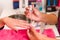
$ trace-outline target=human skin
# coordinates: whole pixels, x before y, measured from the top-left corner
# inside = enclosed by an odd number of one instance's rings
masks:
[[[30,40],[56,40],[56,38],[52,38],[45,36],[47,35],[40,34],[37,32],[36,31],[32,26],[29,27],[31,27],[27,32],[28,36]]]
[[[44,22],[48,24],[56,24],[58,19],[56,15],[52,13],[50,14],[43,13],[38,10],[37,9],[33,7],[33,8],[32,12],[29,12],[29,7],[27,7],[25,13],[26,17],[29,18],[32,20],[39,22]],[[31,17],[32,17],[33,18],[31,18]]]
[[[16,19],[8,17],[4,17],[6,18],[2,18],[0,21],[0,27],[4,27],[2,26],[6,25],[10,28],[17,31],[19,29],[15,28],[18,27],[29,28],[28,25],[29,25],[28,22],[27,22],[23,20]]]

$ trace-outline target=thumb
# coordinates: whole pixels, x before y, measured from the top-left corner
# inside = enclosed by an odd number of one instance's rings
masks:
[[[39,36],[38,37],[39,34],[32,25],[29,32],[35,37],[38,38]]]
[[[35,36],[33,34],[28,31],[30,30],[27,30],[27,34],[30,40],[36,40]]]
[[[30,30],[27,30],[27,34],[30,40],[32,40],[34,36],[28,31]]]

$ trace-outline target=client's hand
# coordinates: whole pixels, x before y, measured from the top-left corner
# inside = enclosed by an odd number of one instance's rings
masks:
[[[46,22],[45,17],[46,19],[45,15],[35,8],[33,6],[32,10],[33,9],[31,13],[29,10],[31,8],[27,7],[29,8],[26,8],[25,14],[27,18],[30,18],[31,20],[38,21]]]
[[[12,19],[14,18],[5,17],[7,18],[3,18],[3,22],[9,27],[12,29],[17,30],[15,27],[19,27],[28,28],[28,24],[29,25],[26,21],[17,19]]]

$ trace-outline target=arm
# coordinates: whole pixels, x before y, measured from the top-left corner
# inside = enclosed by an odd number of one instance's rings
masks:
[[[41,13],[38,9],[34,8],[33,7],[33,12],[31,13],[28,11],[30,9],[28,7],[25,12],[27,18],[32,19],[32,20],[40,22],[44,22],[48,24],[56,24],[57,22],[57,16],[54,14],[47,14]],[[32,15],[33,18],[31,18]],[[28,9],[28,10],[27,10],[27,9]]]
[[[44,35],[40,34],[40,40],[56,40],[56,38],[51,38]]]
[[[57,16],[54,14],[43,14],[43,15],[45,18],[47,24],[56,24],[58,20]]]

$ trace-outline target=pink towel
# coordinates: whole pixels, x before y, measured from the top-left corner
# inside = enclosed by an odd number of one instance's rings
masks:
[[[29,40],[28,36],[27,35],[27,30],[23,29],[25,30],[19,30],[16,32],[12,30],[0,30],[0,40]],[[55,35],[53,31],[51,30],[53,29],[48,29],[46,30],[42,33],[48,36],[48,37],[55,38]]]

